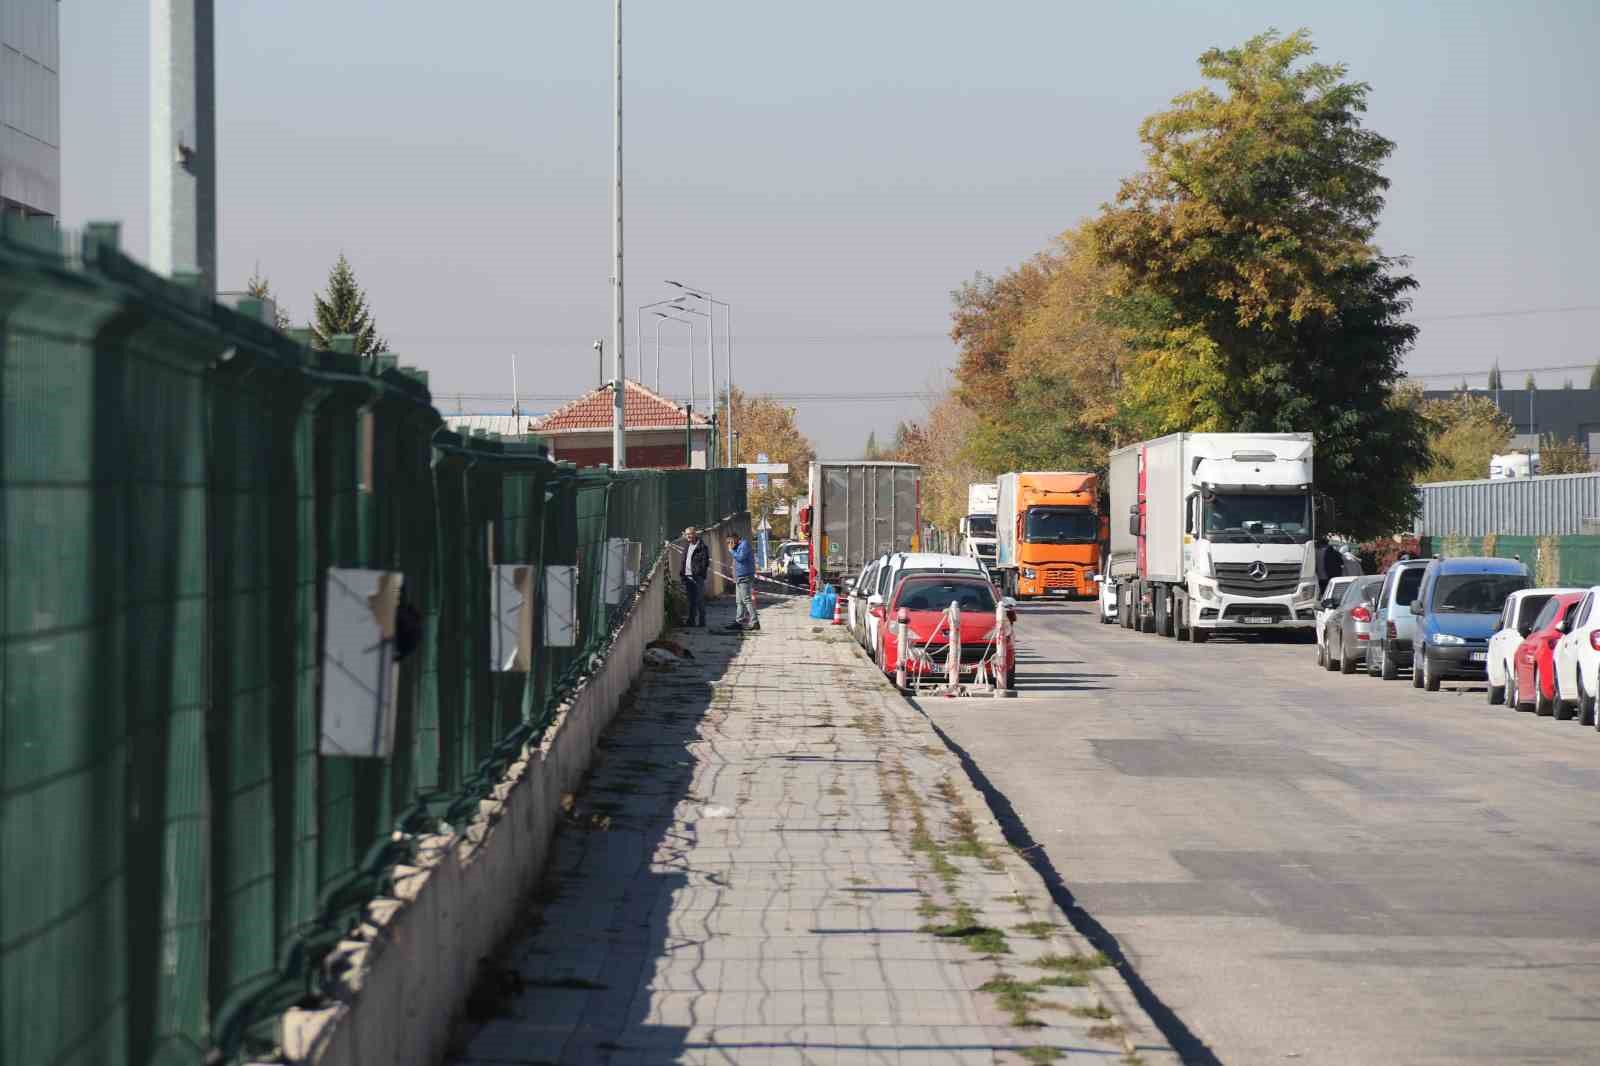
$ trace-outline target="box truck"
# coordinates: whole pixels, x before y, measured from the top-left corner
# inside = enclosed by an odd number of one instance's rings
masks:
[[[1216,632],[1314,629],[1318,592],[1314,550],[1313,447],[1311,434],[1186,433],[1169,435],[1114,451],[1109,462],[1111,533],[1107,578],[1115,582],[1117,619],[1123,626],[1200,643]]]
[[[962,535],[961,553],[977,558],[992,567],[996,560],[996,540],[995,529],[998,495],[998,485],[994,483],[975,483],[969,485],[967,513],[960,523],[960,531]]]
[[[857,575],[867,563],[886,553],[921,549],[920,468],[913,464],[886,462],[813,461],[809,468],[810,587],[813,593],[829,583],[842,590],[842,579]]]
[[[997,555],[994,571],[1005,592],[1018,600],[1050,594],[1089,596],[1098,594],[1096,576],[1100,568],[1101,521],[1099,511],[1099,477],[1087,472],[1014,472],[1001,475],[998,482],[996,529]]]

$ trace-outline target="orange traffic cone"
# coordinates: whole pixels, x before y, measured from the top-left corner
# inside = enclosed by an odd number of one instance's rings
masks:
[[[832,625],[844,625],[844,605],[842,599],[836,599]]]

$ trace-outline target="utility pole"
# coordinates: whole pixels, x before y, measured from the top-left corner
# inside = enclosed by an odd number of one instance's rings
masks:
[[[198,271],[207,294],[217,292],[217,237],[214,32],[214,0],[150,0],[151,21],[150,212],[150,266],[168,277],[179,271]]]
[[[625,362],[623,214],[622,21],[622,0],[614,0],[614,159],[612,199],[613,227],[612,237],[613,251],[613,345],[616,370],[615,374],[613,410],[613,470],[626,468],[625,421]]]

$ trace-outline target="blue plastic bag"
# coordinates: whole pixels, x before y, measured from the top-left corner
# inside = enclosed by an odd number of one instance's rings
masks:
[[[837,594],[832,585],[826,585],[811,599],[810,615],[811,619],[828,620],[832,619],[837,601]]]

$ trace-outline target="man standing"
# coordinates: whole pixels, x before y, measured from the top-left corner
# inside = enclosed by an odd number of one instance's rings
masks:
[[[753,549],[747,539],[741,538],[736,532],[730,531],[725,536],[733,562],[737,604],[735,620],[731,628],[743,628],[749,630],[759,630],[760,626],[756,611],[754,596],[755,561]]]
[[[705,627],[704,586],[709,567],[709,551],[707,546],[701,542],[697,528],[689,527],[684,530],[686,545],[682,577],[687,599],[687,618],[684,624],[688,627]]]

